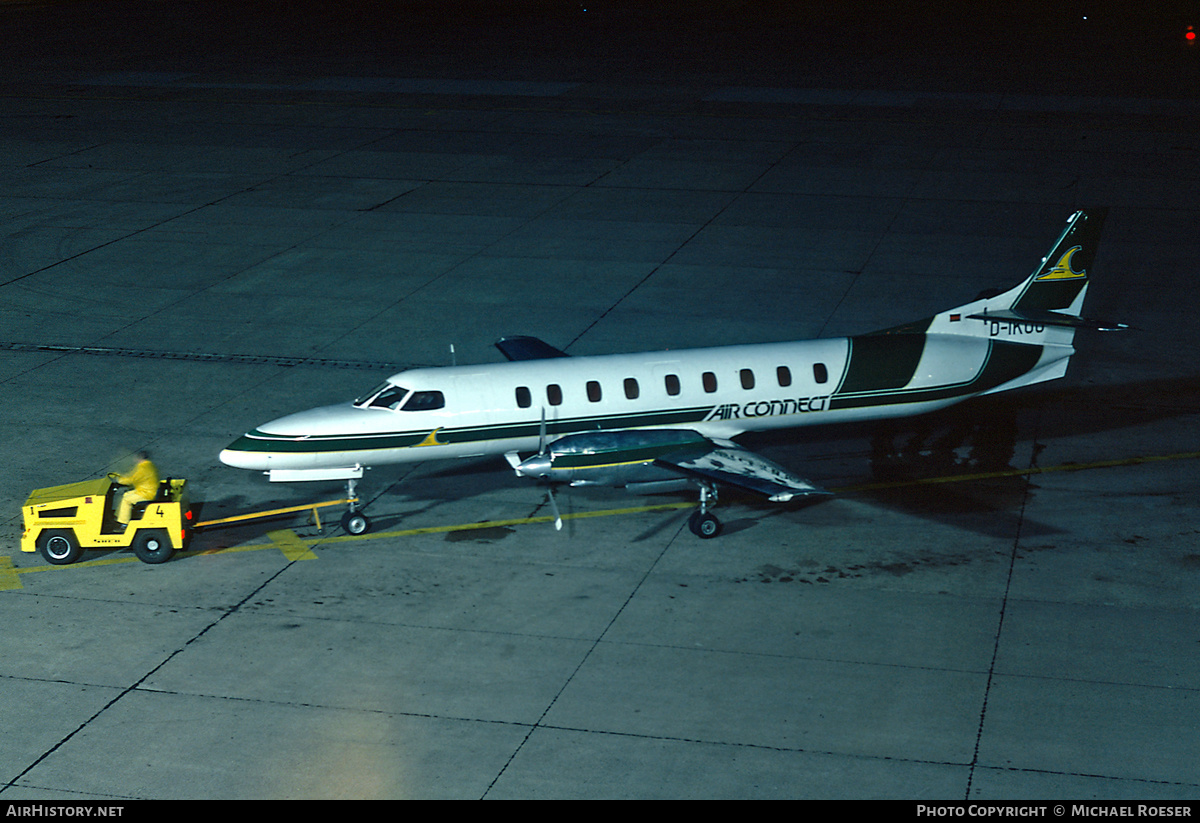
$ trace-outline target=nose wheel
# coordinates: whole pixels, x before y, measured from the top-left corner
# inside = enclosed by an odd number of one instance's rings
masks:
[[[353,535],[360,535],[369,531],[371,525],[369,519],[360,512],[356,511],[347,511],[343,516],[341,520],[341,525],[344,531]]]
[[[720,520],[708,510],[710,505],[715,505],[717,498],[716,487],[708,484],[700,484],[700,500],[699,509],[692,514],[689,518],[688,524],[691,531],[700,538],[709,539],[716,537],[720,534],[722,527]]]
[[[370,520],[357,508],[356,485],[356,479],[348,479],[347,484],[348,509],[343,515],[340,522],[344,531],[352,535],[359,535],[367,533],[371,526]]]

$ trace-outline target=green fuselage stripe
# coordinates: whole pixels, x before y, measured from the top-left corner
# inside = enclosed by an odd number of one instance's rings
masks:
[[[841,390],[830,399],[829,409],[836,410],[900,404],[932,402],[962,398],[992,389],[1027,373],[1037,365],[1043,352],[1043,346],[1001,341],[991,341],[983,367],[972,379],[961,383],[923,388],[903,389],[886,388],[853,392]]]
[[[420,430],[357,435],[314,436],[301,439],[284,437],[256,430],[240,438],[228,448],[233,450],[251,452],[276,452],[296,454],[402,448],[418,446],[430,436],[430,429],[424,428]],[[702,422],[712,406],[685,409],[605,416],[596,416],[546,421],[546,434],[555,436],[574,433],[669,426]],[[541,420],[502,424],[437,429],[436,436],[438,444],[458,444],[485,441],[540,437]]]
[[[925,335],[900,334],[896,335],[869,335],[850,338],[850,357],[845,376],[835,396],[839,394],[856,394],[900,389],[910,383],[922,357],[926,339]]]

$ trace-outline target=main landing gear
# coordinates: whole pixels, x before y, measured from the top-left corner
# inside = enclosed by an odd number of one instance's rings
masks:
[[[356,479],[347,479],[347,487],[348,509],[342,517],[340,522],[343,530],[352,535],[361,535],[369,531],[371,524],[369,519],[357,509]]]
[[[708,511],[710,504],[715,506],[717,498],[716,486],[701,482],[699,508],[689,517],[688,524],[691,531],[696,535],[704,539],[710,539],[719,535],[723,526],[718,518]]]

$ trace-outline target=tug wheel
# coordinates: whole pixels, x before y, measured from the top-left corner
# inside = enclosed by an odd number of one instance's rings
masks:
[[[172,557],[174,550],[167,533],[163,530],[155,529],[139,531],[135,537],[132,546],[134,552],[138,559],[145,563],[152,564],[164,563]]]
[[[38,548],[45,561],[55,565],[64,565],[74,563],[82,554],[82,548],[74,532],[68,529],[58,529],[44,531],[38,539]]]

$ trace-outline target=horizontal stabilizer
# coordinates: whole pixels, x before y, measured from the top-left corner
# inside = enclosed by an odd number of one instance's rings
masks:
[[[1026,309],[1007,309],[987,311],[968,315],[970,319],[990,320],[1011,323],[1019,323],[1101,331],[1126,330],[1129,326],[1123,323],[1085,318],[1048,310]]]
[[[494,344],[509,361],[523,361],[567,357],[567,354],[537,338],[529,336],[515,336],[502,338]]]

